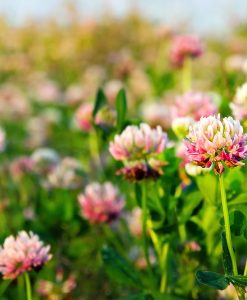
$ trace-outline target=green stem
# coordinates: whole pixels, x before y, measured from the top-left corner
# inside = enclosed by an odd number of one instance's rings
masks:
[[[246,262],[244,272],[244,276],[247,276],[247,259]]]
[[[225,229],[226,233],[226,238],[228,249],[231,259],[233,270],[233,275],[238,275],[237,265],[235,255],[233,248],[231,234],[230,224],[229,217],[229,213],[227,203],[226,194],[224,184],[223,175],[221,175],[219,176],[219,180],[221,195],[222,205],[224,220]]]
[[[189,91],[191,88],[191,81],[192,65],[192,61],[190,57],[189,57],[184,60],[184,62],[182,72],[182,84],[183,92]]]
[[[149,270],[152,275],[152,269],[149,257],[148,248],[147,229],[147,220],[148,216],[147,205],[147,195],[146,186],[144,182],[142,185],[142,230],[143,246],[144,254],[147,264]]]
[[[162,249],[160,260],[162,276],[161,274],[160,292],[163,293],[167,292],[166,291],[167,285],[167,274],[168,276],[167,267],[168,257],[169,247],[169,243],[165,243]]]
[[[24,274],[24,275],[26,286],[26,290],[27,300],[32,300],[31,286],[30,281],[29,275],[26,271]]]

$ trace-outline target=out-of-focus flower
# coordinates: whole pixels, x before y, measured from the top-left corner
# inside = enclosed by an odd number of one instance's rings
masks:
[[[237,72],[244,72],[246,71],[247,63],[247,58],[244,56],[237,54],[238,55],[233,55],[228,57],[225,62],[225,66],[226,70],[232,72],[230,71]]]
[[[55,300],[59,300],[63,299],[69,294],[76,288],[76,283],[75,276],[71,273],[65,281],[64,278],[64,274],[63,270],[59,270],[56,274],[56,280],[57,281],[53,282],[46,280],[42,280],[38,281],[38,286],[37,290],[39,295],[43,297],[49,297],[48,299]]]
[[[40,78],[33,82],[34,86],[34,90],[33,92],[35,95],[35,97],[38,101],[48,103],[56,102],[59,100],[61,100],[61,93],[56,83],[56,82],[44,77],[45,78]]]
[[[83,181],[82,174],[81,174],[83,170],[79,161],[69,157],[66,157],[57,164],[51,171],[48,175],[48,183],[53,187],[71,189],[76,189],[82,186]]]
[[[221,120],[219,114],[217,117],[213,116],[203,117],[191,126],[185,142],[187,149],[188,160],[204,168],[208,168],[213,165],[216,173],[221,174],[224,170],[224,164],[229,168],[243,165],[242,160],[246,158],[247,154],[247,147],[246,145],[247,135],[243,134],[243,128],[238,121],[234,120],[232,117],[228,117]]]
[[[91,130],[92,126],[93,116],[92,117],[93,109],[93,105],[90,103],[84,103],[86,104],[82,104],[77,110],[75,116],[75,120],[77,127],[86,132],[88,132]]]
[[[131,233],[135,236],[140,237],[142,233],[142,224],[141,219],[142,215],[142,211],[139,207],[135,207],[129,215],[128,213],[127,220],[128,226]]]
[[[69,86],[65,93],[64,98],[65,103],[69,104],[70,105],[76,105],[81,103],[86,97],[85,93],[85,89],[80,85],[79,84],[77,85],[73,85]]]
[[[157,126],[154,130],[148,124],[142,123],[139,127],[134,125],[127,126],[125,130],[119,135],[116,135],[113,142],[110,143],[109,151],[116,160],[122,160],[133,161],[147,158],[156,155],[160,153],[165,149],[167,142],[167,134],[163,132],[161,127]]]
[[[172,123],[172,128],[174,132],[177,136],[179,138],[183,138],[188,134],[189,130],[189,126],[193,124],[194,120],[189,117],[178,117],[180,118],[175,118]]]
[[[161,103],[154,102],[152,103],[145,103],[142,107],[142,114],[145,121],[152,127],[158,126],[159,125],[164,129],[169,129],[171,125],[172,119],[171,110],[171,106]]]
[[[33,232],[28,233],[24,231],[18,233],[16,238],[12,236],[6,238],[2,247],[0,247],[0,271],[2,274],[4,279],[14,279],[24,272],[30,271],[33,269],[38,269],[42,267],[45,263],[51,259],[51,254],[49,254],[50,246],[45,246],[38,236],[32,233]]]
[[[80,204],[82,211],[82,215],[91,223],[108,223],[118,218],[123,208],[124,204],[123,198],[120,194],[117,188],[113,186],[110,182],[108,182],[101,184],[95,182],[90,184],[86,186],[84,194],[79,195],[78,200]]]
[[[15,178],[21,178],[24,174],[29,173],[33,171],[33,162],[30,157],[25,156],[21,156],[16,158],[11,162],[10,167],[10,171],[11,175]]]
[[[151,95],[152,91],[151,83],[149,78],[145,72],[141,69],[135,69],[131,74],[131,75],[128,81],[129,90],[131,93],[133,100],[134,102],[135,100],[136,99],[145,99]],[[131,102],[130,100],[130,106],[132,103]]]
[[[193,163],[186,163],[185,166],[185,170],[187,174],[193,177],[194,177],[207,172],[210,172],[211,168],[204,168],[200,166]]]
[[[172,109],[173,118],[185,117],[189,117],[197,121],[202,117],[206,117],[210,115],[214,115],[217,111],[217,107],[213,100],[209,95],[205,93],[195,92],[188,92],[183,95],[177,97],[175,104]]]
[[[239,120],[245,120],[247,117],[247,82],[240,87],[238,88],[235,96],[233,101],[230,105],[230,107],[235,118]]]
[[[50,295],[53,289],[54,285],[52,282],[45,280],[39,280],[38,282],[38,286],[37,291],[40,296],[46,296]]]
[[[31,148],[42,147],[40,146],[44,145],[48,138],[49,134],[49,130],[48,125],[42,118],[37,117],[33,117],[28,120],[27,125],[28,138],[27,139],[27,145]]]
[[[52,169],[56,167],[56,166],[59,162],[60,159],[59,156],[55,150],[47,148],[42,148],[35,150],[31,156],[31,159],[33,163],[33,167],[34,171],[40,174],[45,174],[49,173]]]
[[[95,117],[95,124],[102,128],[103,129],[107,130],[113,128],[116,123],[116,116],[117,116],[116,112],[113,108],[108,106],[104,106],[98,111]]]
[[[24,209],[23,214],[25,219],[28,220],[34,220],[36,219],[36,215],[34,209],[32,207],[28,207]]]
[[[10,85],[6,85],[1,87],[0,92],[0,113],[1,119],[16,118],[23,118],[29,115],[31,110],[30,105],[26,98],[24,96],[22,92],[14,86]]]
[[[6,135],[4,130],[0,127],[0,152],[4,151],[6,143]]]
[[[188,251],[193,252],[197,252],[201,251],[201,246],[195,241],[187,241],[185,244],[185,249]]]
[[[117,95],[121,88],[123,88],[123,83],[119,80],[112,80],[107,82],[104,88],[105,96],[106,94],[107,98],[112,105],[116,102],[115,101]]]
[[[171,51],[170,55],[171,61],[175,66],[179,67],[183,66],[184,62],[186,58],[196,58],[202,55],[203,51],[203,48],[201,40],[196,36],[190,35],[183,35],[179,36],[175,36],[172,42]]]
[[[235,289],[233,285],[231,284],[224,290],[218,290],[218,295],[217,299],[220,300],[237,300],[239,299]]]

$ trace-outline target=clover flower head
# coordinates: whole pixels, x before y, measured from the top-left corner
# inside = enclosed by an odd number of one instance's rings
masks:
[[[203,48],[201,40],[196,36],[190,35],[180,35],[173,38],[172,44],[171,51],[170,55],[171,61],[174,65],[178,67],[182,67],[184,63],[184,60],[189,57],[194,58],[201,56],[203,52]]]
[[[203,117],[189,128],[189,132],[185,141],[187,149],[188,160],[204,168],[208,168],[213,165],[216,173],[221,174],[224,170],[224,165],[230,168],[243,165],[243,161],[247,155],[247,147],[246,145],[247,135],[243,133],[243,128],[237,120],[235,120],[231,117],[226,117],[221,120],[220,115],[216,116]]]
[[[124,201],[117,188],[109,182],[102,184],[95,182],[86,186],[84,194],[79,194],[78,200],[82,210],[82,214],[85,219],[89,220],[90,223],[109,223],[118,218],[122,210],[124,205]]]
[[[117,160],[124,160],[133,161],[147,158],[155,155],[161,153],[165,149],[167,142],[167,135],[163,132],[161,127],[157,126],[154,130],[147,124],[143,123],[139,126],[131,125],[125,128],[125,129],[120,135],[116,135],[113,142],[111,142],[109,150],[112,156]]]
[[[51,254],[49,254],[50,246],[44,246],[43,242],[39,238],[36,234],[32,233],[33,232],[28,233],[24,231],[18,233],[17,237],[11,236],[5,239],[3,246],[0,247],[0,271],[2,274],[4,279],[14,279],[24,272],[30,271],[33,269],[38,269],[42,267],[45,263],[51,259]]]

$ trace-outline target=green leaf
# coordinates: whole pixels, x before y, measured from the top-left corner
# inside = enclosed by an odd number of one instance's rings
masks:
[[[237,205],[242,205],[247,203],[247,193],[243,193],[239,195],[235,198],[236,199],[230,201],[229,203],[228,201],[228,205],[229,207]]]
[[[118,93],[116,99],[117,120],[117,130],[120,131],[122,130],[125,124],[126,117],[127,113],[127,101],[126,94],[124,89],[121,89]]]
[[[226,234],[224,230],[221,235],[222,244],[223,254],[223,262],[225,273],[229,275],[233,274],[233,268],[230,254],[228,248],[226,238]]]
[[[12,282],[12,280],[4,280],[0,285],[0,296],[2,296],[4,294],[8,287]]]
[[[98,112],[103,106],[107,104],[107,99],[102,89],[100,89],[102,88],[98,89],[95,102],[93,112],[93,118],[95,118],[95,117]]]
[[[229,216],[230,220],[230,223],[231,231],[234,235],[239,236],[243,234],[244,227],[246,226],[246,218],[245,214],[240,211],[236,210],[234,211],[232,211]]]
[[[197,176],[196,179],[197,184],[200,191],[205,200],[206,201],[211,205],[215,205],[216,203],[218,189],[217,188],[217,176],[216,176],[209,173],[208,174],[204,174],[200,176]]]
[[[221,290],[223,290],[229,285],[229,281],[225,276],[218,273],[207,271],[197,271],[196,276],[197,279],[200,284],[203,284],[207,286]]]
[[[234,275],[236,276],[230,275],[227,276],[227,277],[230,282],[234,285],[239,285],[245,287],[247,286],[247,276],[239,275]]]
[[[180,211],[178,215],[179,223],[185,223],[191,216],[196,207],[198,206],[202,199],[201,197],[201,193],[197,191],[191,193],[185,198],[183,207],[181,211]]]
[[[139,275],[129,262],[128,262],[122,257],[112,248],[105,246],[103,248],[101,252],[103,261],[106,267],[106,270],[109,275],[112,279],[117,281],[125,285],[129,285],[140,288],[142,287],[142,284],[140,280]]]

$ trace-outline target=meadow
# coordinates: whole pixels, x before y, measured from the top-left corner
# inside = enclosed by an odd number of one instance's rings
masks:
[[[119,20],[106,15],[98,20],[81,21],[75,12],[71,10],[71,21],[62,25],[52,20],[42,23],[32,22],[16,27],[0,19],[0,278],[0,299],[55,300],[169,300],[225,300],[246,299],[247,273],[247,168],[245,164],[247,153],[247,24],[238,24],[227,37],[198,37],[183,28],[174,29],[164,25],[154,24],[135,13]]]

